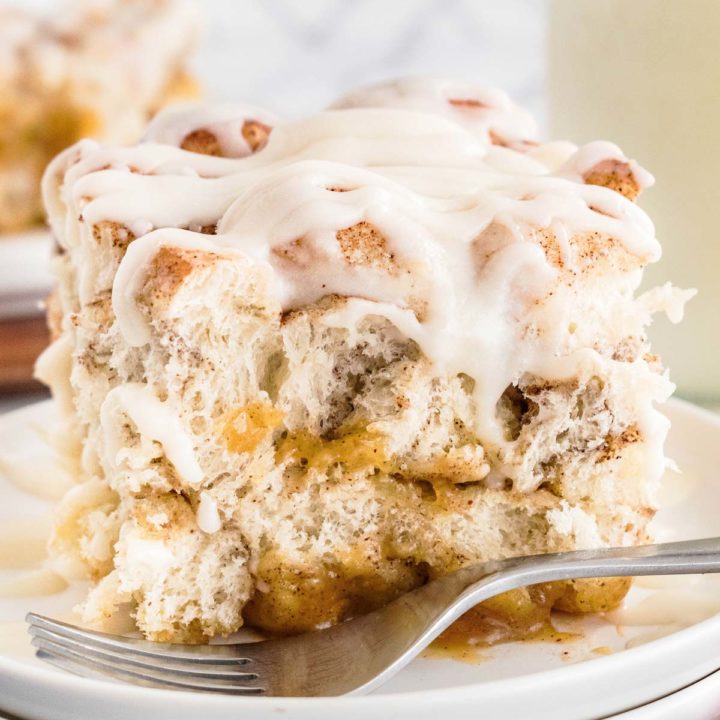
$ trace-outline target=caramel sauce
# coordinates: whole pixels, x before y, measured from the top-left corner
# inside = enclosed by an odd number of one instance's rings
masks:
[[[534,641],[562,643],[578,639],[580,635],[557,630],[552,623],[552,610],[560,610],[574,614],[584,614],[610,611],[618,607],[629,589],[631,580],[627,578],[604,578],[602,579],[575,580],[546,583],[507,592],[484,602],[467,612],[437,638],[426,652],[424,657],[447,657],[466,662],[478,662],[482,657],[479,650],[501,643],[520,641]],[[598,648],[599,653],[607,650]]]
[[[527,588],[513,590],[486,601],[467,612],[437,638],[423,656],[428,657],[448,657],[466,662],[476,662],[483,658],[479,650],[498,644],[516,641],[538,641],[562,643],[577,638],[576,634],[558,631],[552,624],[551,612],[556,601],[564,592],[564,583],[548,583]]]
[[[352,424],[338,429],[331,438],[323,438],[304,430],[289,433],[278,440],[276,454],[278,462],[290,461],[304,468],[324,471],[336,464],[342,464],[347,472],[356,472],[375,467],[384,472],[391,472],[393,468],[385,453],[385,435],[361,425]]]
[[[349,472],[356,472],[375,467],[389,473],[392,467],[385,454],[385,439],[382,433],[368,429],[365,424],[357,423],[339,427],[332,436],[326,438],[311,433],[305,429],[285,433],[277,440],[275,450],[277,463],[287,462],[304,470],[326,471],[334,465],[341,464]],[[224,419],[222,431],[228,451],[240,453],[251,453],[276,430],[283,424],[284,412],[268,403],[256,402],[232,410]]]
[[[227,448],[232,452],[239,453],[251,453],[277,428],[281,425],[284,415],[282,411],[267,403],[255,402],[233,410],[225,419],[223,431]]]

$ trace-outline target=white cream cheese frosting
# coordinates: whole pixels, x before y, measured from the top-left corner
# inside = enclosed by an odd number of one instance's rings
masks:
[[[103,427],[107,429],[112,425],[108,415],[118,410],[125,413],[133,423],[141,435],[162,445],[164,453],[186,483],[192,487],[200,487],[204,476],[196,458],[192,441],[181,425],[178,415],[167,403],[158,399],[151,388],[139,383],[128,383],[112,389],[106,396],[101,408],[100,414]],[[115,461],[122,446],[118,438],[108,435],[105,440],[111,460]]]
[[[68,216],[81,218],[88,233],[95,223],[111,220],[133,230],[136,236],[123,258],[112,285],[112,303],[118,327],[130,346],[143,346],[153,331],[136,300],[150,263],[160,247],[169,246],[236,254],[267,269],[278,313],[300,307],[333,293],[351,298],[344,308],[327,316],[325,323],[352,329],[363,315],[383,316],[414,340],[443,373],[465,373],[474,379],[478,437],[500,445],[503,441],[496,420],[496,404],[504,389],[526,372],[551,380],[566,379],[610,359],[572,337],[577,292],[602,292],[602,275],[612,277],[613,292],[631,296],[639,284],[642,266],[659,258],[660,250],[651,221],[637,205],[613,189],[584,183],[586,174],[605,160],[622,162],[640,188],[650,185],[653,178],[611,143],[595,142],[579,148],[567,142],[538,143],[531,118],[502,93],[462,83],[414,79],[358,91],[338,101],[332,109],[301,120],[278,121],[268,113],[249,106],[175,109],[153,122],[144,143],[128,148],[104,148],[88,142],[74,146],[55,160],[46,174],[44,192],[52,226],[65,250],[76,255],[81,302],[89,302],[96,290],[96,271],[82,262],[84,240],[65,222]],[[192,128],[209,127],[228,146],[237,141],[242,121],[251,117],[274,126],[266,147],[251,156],[236,144],[233,158],[199,155],[177,147]],[[158,425],[172,426],[169,409],[158,404],[157,423],[149,421],[154,402],[142,395],[142,413],[133,409],[141,388],[123,388],[116,399],[168,452],[192,485],[200,479],[184,439],[171,441]],[[372,224],[386,241],[390,268],[348,263],[336,239],[337,232],[362,222]],[[630,269],[579,267],[572,248],[573,237],[593,232],[622,245],[637,265]],[[539,228],[553,232],[560,259],[555,263],[530,235]],[[662,420],[649,403],[644,421],[649,434],[664,435]],[[277,251],[301,240],[307,261],[292,262]],[[653,297],[653,305],[677,305],[683,298],[670,291]],[[216,225],[215,236],[199,232],[206,225]]]

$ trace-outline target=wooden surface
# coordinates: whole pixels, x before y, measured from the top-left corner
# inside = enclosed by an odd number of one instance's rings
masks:
[[[44,387],[32,378],[34,361],[40,353],[49,343],[49,334],[47,329],[44,315],[37,315],[32,317],[0,320],[0,393],[15,392],[41,391]]]

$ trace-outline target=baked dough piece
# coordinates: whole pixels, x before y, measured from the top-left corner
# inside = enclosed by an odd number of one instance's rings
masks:
[[[63,573],[86,572],[97,582],[84,607],[87,620],[99,620],[131,601],[140,630],[150,639],[200,642],[248,623],[273,632],[301,632],[369,610],[441,573],[489,558],[647,541],[655,490],[665,465],[662,447],[668,423],[655,408],[673,389],[644,332],[657,309],[680,313],[687,294],[667,286],[635,298],[644,265],[660,257],[652,225],[629,197],[652,179],[612,144],[538,143],[526,115],[499,92],[439,80],[357,91],[336,109],[288,123],[246,106],[173,111],[153,123],[146,142],[124,149],[81,142],[56,159],[45,176],[45,201],[61,250],[56,260],[60,334],[38,368],[65,403],[82,480],[62,505],[51,550]],[[570,611],[604,610],[620,601],[627,583],[570,583],[555,604]]]

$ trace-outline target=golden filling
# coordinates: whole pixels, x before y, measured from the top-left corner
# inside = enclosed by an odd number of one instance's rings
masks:
[[[278,462],[288,462],[293,465],[298,465],[307,470],[316,470],[325,472],[334,465],[342,465],[345,470],[350,473],[366,471],[372,467],[389,474],[394,468],[385,453],[385,437],[382,433],[368,428],[363,424],[352,424],[346,426],[342,426],[328,438],[322,438],[305,430],[301,430],[285,434],[276,443],[276,458]]]
[[[402,560],[384,560],[381,567],[375,567],[359,550],[335,566],[311,567],[290,567],[271,552],[262,557],[256,572],[257,583],[263,590],[257,590],[242,613],[247,624],[272,634],[283,635],[307,632],[372,611],[422,584],[428,576],[425,567]]]
[[[631,579],[622,577],[551,582],[510,591],[482,603],[466,613],[438,637],[431,647],[430,655],[450,655],[458,659],[469,660],[477,659],[476,649],[506,642],[531,640],[561,642],[575,638],[574,634],[557,630],[552,622],[552,611],[557,610],[573,614],[598,613],[611,611],[619,606],[630,588]]]
[[[257,590],[242,614],[247,624],[274,634],[292,634],[305,632],[368,612],[427,582],[430,571],[424,562],[393,557],[392,547],[384,548],[380,558],[359,544],[333,565],[292,566],[281,556],[271,551],[262,557],[256,570]],[[274,451],[277,464],[286,463],[289,491],[299,489],[312,471],[325,472],[338,465],[348,474],[374,469],[379,482],[392,483],[399,493],[413,489],[391,478],[409,475],[407,469],[401,471],[387,454],[383,434],[358,422],[339,427],[327,437],[320,437],[306,430],[282,431],[283,413],[269,403],[252,403],[235,410],[226,417],[222,430],[226,447],[232,452],[252,452],[275,435]],[[552,609],[575,614],[605,612],[617,607],[629,589],[629,578],[556,582],[511,591],[481,604],[463,616],[436,641],[433,651],[471,657],[477,647],[523,639],[539,639],[559,642],[571,636],[555,630],[551,622]],[[436,469],[415,479],[424,482],[430,476],[436,499],[453,488],[453,483],[439,479],[444,459],[440,457]]]
[[[227,417],[224,424],[224,434],[226,446],[231,452],[240,453],[251,453],[281,425],[284,415],[281,411],[269,404],[256,402],[246,405],[231,412]]]

